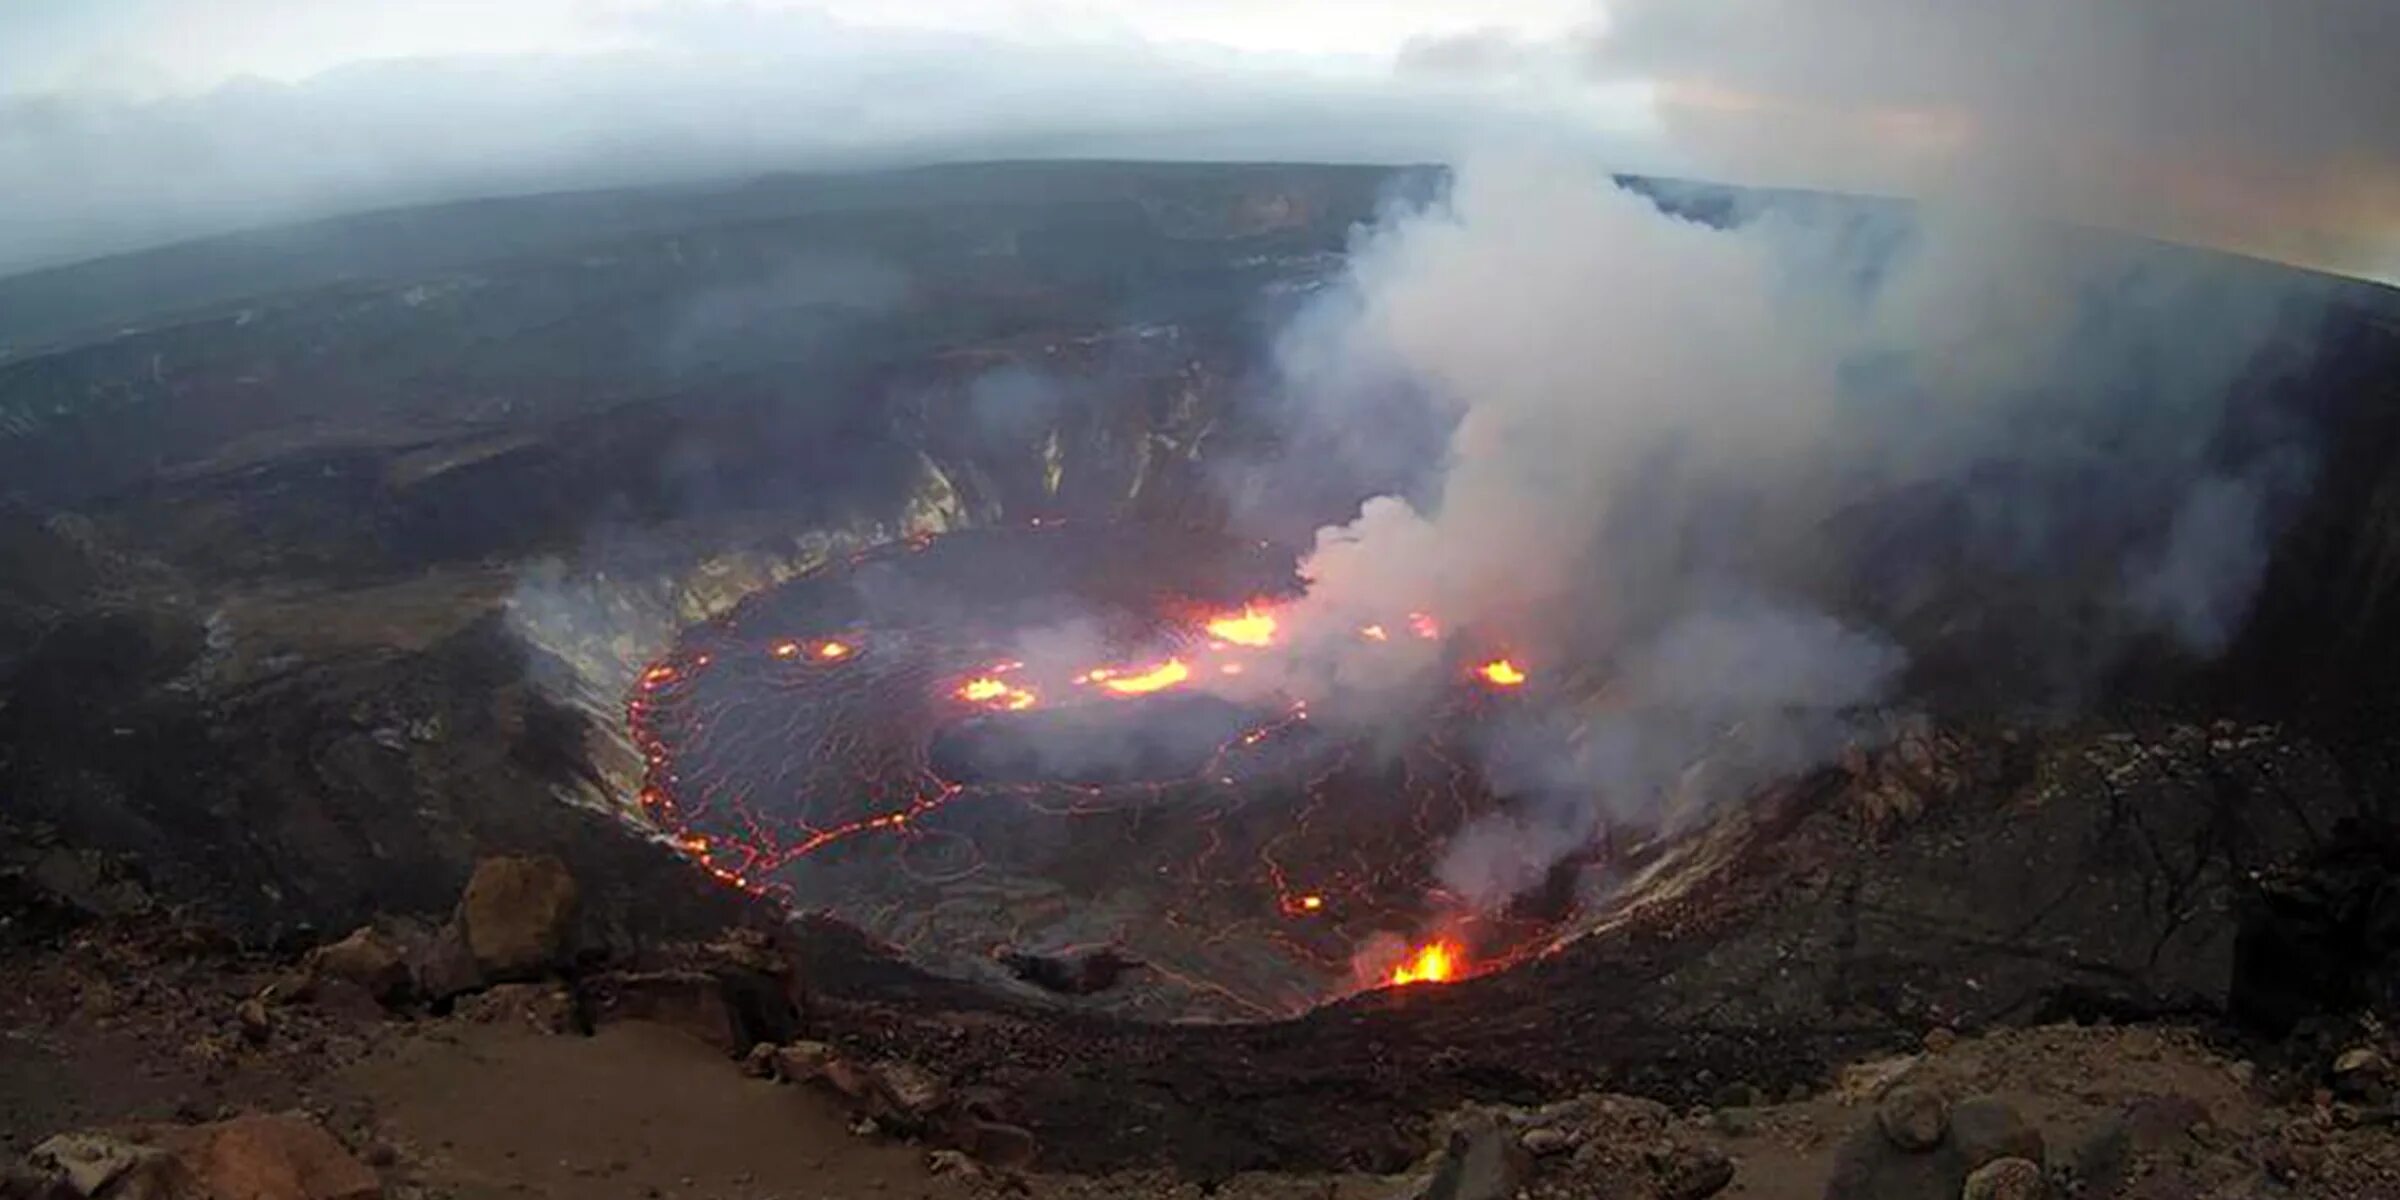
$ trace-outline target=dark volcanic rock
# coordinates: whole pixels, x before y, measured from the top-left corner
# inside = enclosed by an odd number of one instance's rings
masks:
[[[318,978],[342,980],[362,988],[379,1002],[389,1004],[403,1000],[415,984],[407,960],[407,947],[371,926],[356,930],[346,938],[311,951],[308,962],[310,972]]]
[[[1955,1152],[1945,1145],[1929,1151],[1908,1151],[1895,1146],[1874,1122],[1852,1132],[1836,1149],[1833,1169],[1823,1195],[1825,1200],[1944,1200],[1958,1195],[1969,1172]]]
[[[2014,1107],[1996,1096],[1980,1095],[1964,1098],[1951,1108],[1949,1125],[1950,1142],[1970,1171],[2001,1157],[2027,1159],[2040,1164],[2046,1157],[2042,1132],[2027,1123]]]
[[[1511,1200],[1531,1175],[1532,1161],[1511,1136],[1494,1120],[1479,1117],[1453,1132],[1429,1184],[1419,1195],[1419,1200]]]
[[[1941,1142],[1951,1120],[1947,1102],[1937,1091],[1923,1086],[1903,1084],[1892,1088],[1879,1100],[1876,1112],[1877,1125],[1891,1142],[1902,1150],[1914,1152],[1930,1150]]]

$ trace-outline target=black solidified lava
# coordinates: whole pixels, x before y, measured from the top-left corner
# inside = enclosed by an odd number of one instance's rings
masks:
[[[1127,701],[1100,701],[1063,708],[990,713],[950,724],[934,736],[929,760],[936,775],[958,784],[1055,782],[1108,785],[1190,779],[1200,774],[1223,747],[1249,731],[1275,722],[1281,715],[1205,694],[1164,694]]]
[[[1289,591],[1290,560],[1256,544],[1179,528],[1080,525],[970,532],[870,553],[757,595],[725,619],[691,629],[644,677],[629,705],[633,731],[648,760],[647,809],[688,851],[722,877],[853,924],[931,970],[1146,1018],[1262,1019],[1290,1015],[1381,983],[1414,942],[1452,940],[1477,968],[1497,966],[1546,938],[1556,919],[1468,916],[1445,907],[1432,869],[1445,833],[1500,804],[1460,747],[1431,735],[1394,753],[1319,729],[1301,706],[1272,695],[1223,700],[1195,681],[1238,674],[1252,648],[1211,637],[1206,619]],[[1029,987],[1022,962],[1070,957],[1106,946],[1146,965],[1108,988]],[[1437,727],[1471,737],[1475,696]]]

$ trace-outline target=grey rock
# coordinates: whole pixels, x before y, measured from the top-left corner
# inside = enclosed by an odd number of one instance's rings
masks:
[[[1525,1152],[1490,1118],[1476,1118],[1454,1131],[1431,1181],[1422,1195],[1423,1200],[1511,1200],[1530,1175],[1531,1167]]]
[[[1951,1119],[1947,1104],[1937,1091],[1918,1085],[1902,1084],[1888,1090],[1879,1102],[1877,1110],[1877,1123],[1885,1135],[1895,1146],[1908,1151],[1927,1151],[1940,1144]]]
[[[2011,1156],[2039,1163],[2045,1160],[2045,1144],[2040,1131],[2027,1123],[2014,1107],[1996,1096],[1980,1095],[1966,1098],[1950,1109],[1949,1136],[1966,1168],[1971,1171],[1993,1161]]]
[[[1953,1200],[1963,1187],[1968,1172],[1954,1149],[1944,1144],[1930,1151],[1901,1149],[1881,1130],[1879,1122],[1872,1122],[1855,1129],[1837,1149],[1830,1178],[1823,1194],[1825,1200]]]
[[[1658,1168],[1660,1194],[1667,1200],[1703,1200],[1720,1192],[1730,1185],[1736,1174],[1734,1162],[1720,1151],[1710,1146],[1678,1146],[1668,1154]]]

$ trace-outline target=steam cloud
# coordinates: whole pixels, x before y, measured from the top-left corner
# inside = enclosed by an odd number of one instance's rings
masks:
[[[1539,882],[1608,826],[1672,830],[1876,735],[1883,709],[1972,692],[1978,704],[2073,703],[2127,655],[2165,644],[2194,657],[2219,652],[2237,627],[2266,562],[2266,546],[2308,479],[2313,447],[2294,423],[2235,401],[2288,362],[2288,337],[2311,310],[2307,292],[2264,286],[2237,261],[1954,210],[1784,203],[1709,224],[1672,213],[1694,197],[1642,195],[1582,166],[1510,158],[1468,163],[1445,198],[1365,236],[1345,283],[1290,329],[1282,361],[1312,424],[1337,427],[1404,395],[1450,432],[1423,485],[1365,500],[1351,520],[1318,531],[1292,619],[1308,649],[1344,660],[1319,677],[1336,699],[1399,714],[1388,693],[1427,681],[1372,676],[1376,648],[1334,635],[1411,606],[1439,613],[1462,639],[1515,652],[1535,673],[1532,702],[1488,737],[1484,767],[1512,807],[1456,834],[1440,868],[1442,883],[1472,905],[1493,909]]]

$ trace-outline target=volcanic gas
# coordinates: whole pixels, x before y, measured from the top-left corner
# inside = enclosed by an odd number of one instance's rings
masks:
[[[1295,591],[1288,554],[1186,529],[1054,525],[959,534],[872,551],[754,596],[726,617],[693,628],[640,678],[628,707],[632,732],[648,763],[644,804],[680,847],[723,879],[850,922],[940,973],[999,981],[1002,963],[1106,949],[1142,964],[1107,991],[1062,1001],[1161,1018],[1254,1019],[1286,1015],[1371,987],[1452,980],[1532,954],[1557,933],[1558,913],[1469,914],[1443,895],[1432,870],[1444,835],[1500,806],[1462,743],[1526,676],[1508,659],[1460,669],[1437,731],[1396,746],[1312,719],[1306,702],[1255,681],[1277,677],[1286,629],[1279,608]],[[1422,640],[1443,636],[1432,615],[1400,612],[1390,619]],[[1242,681],[1249,691],[1215,694],[1215,681]]]

